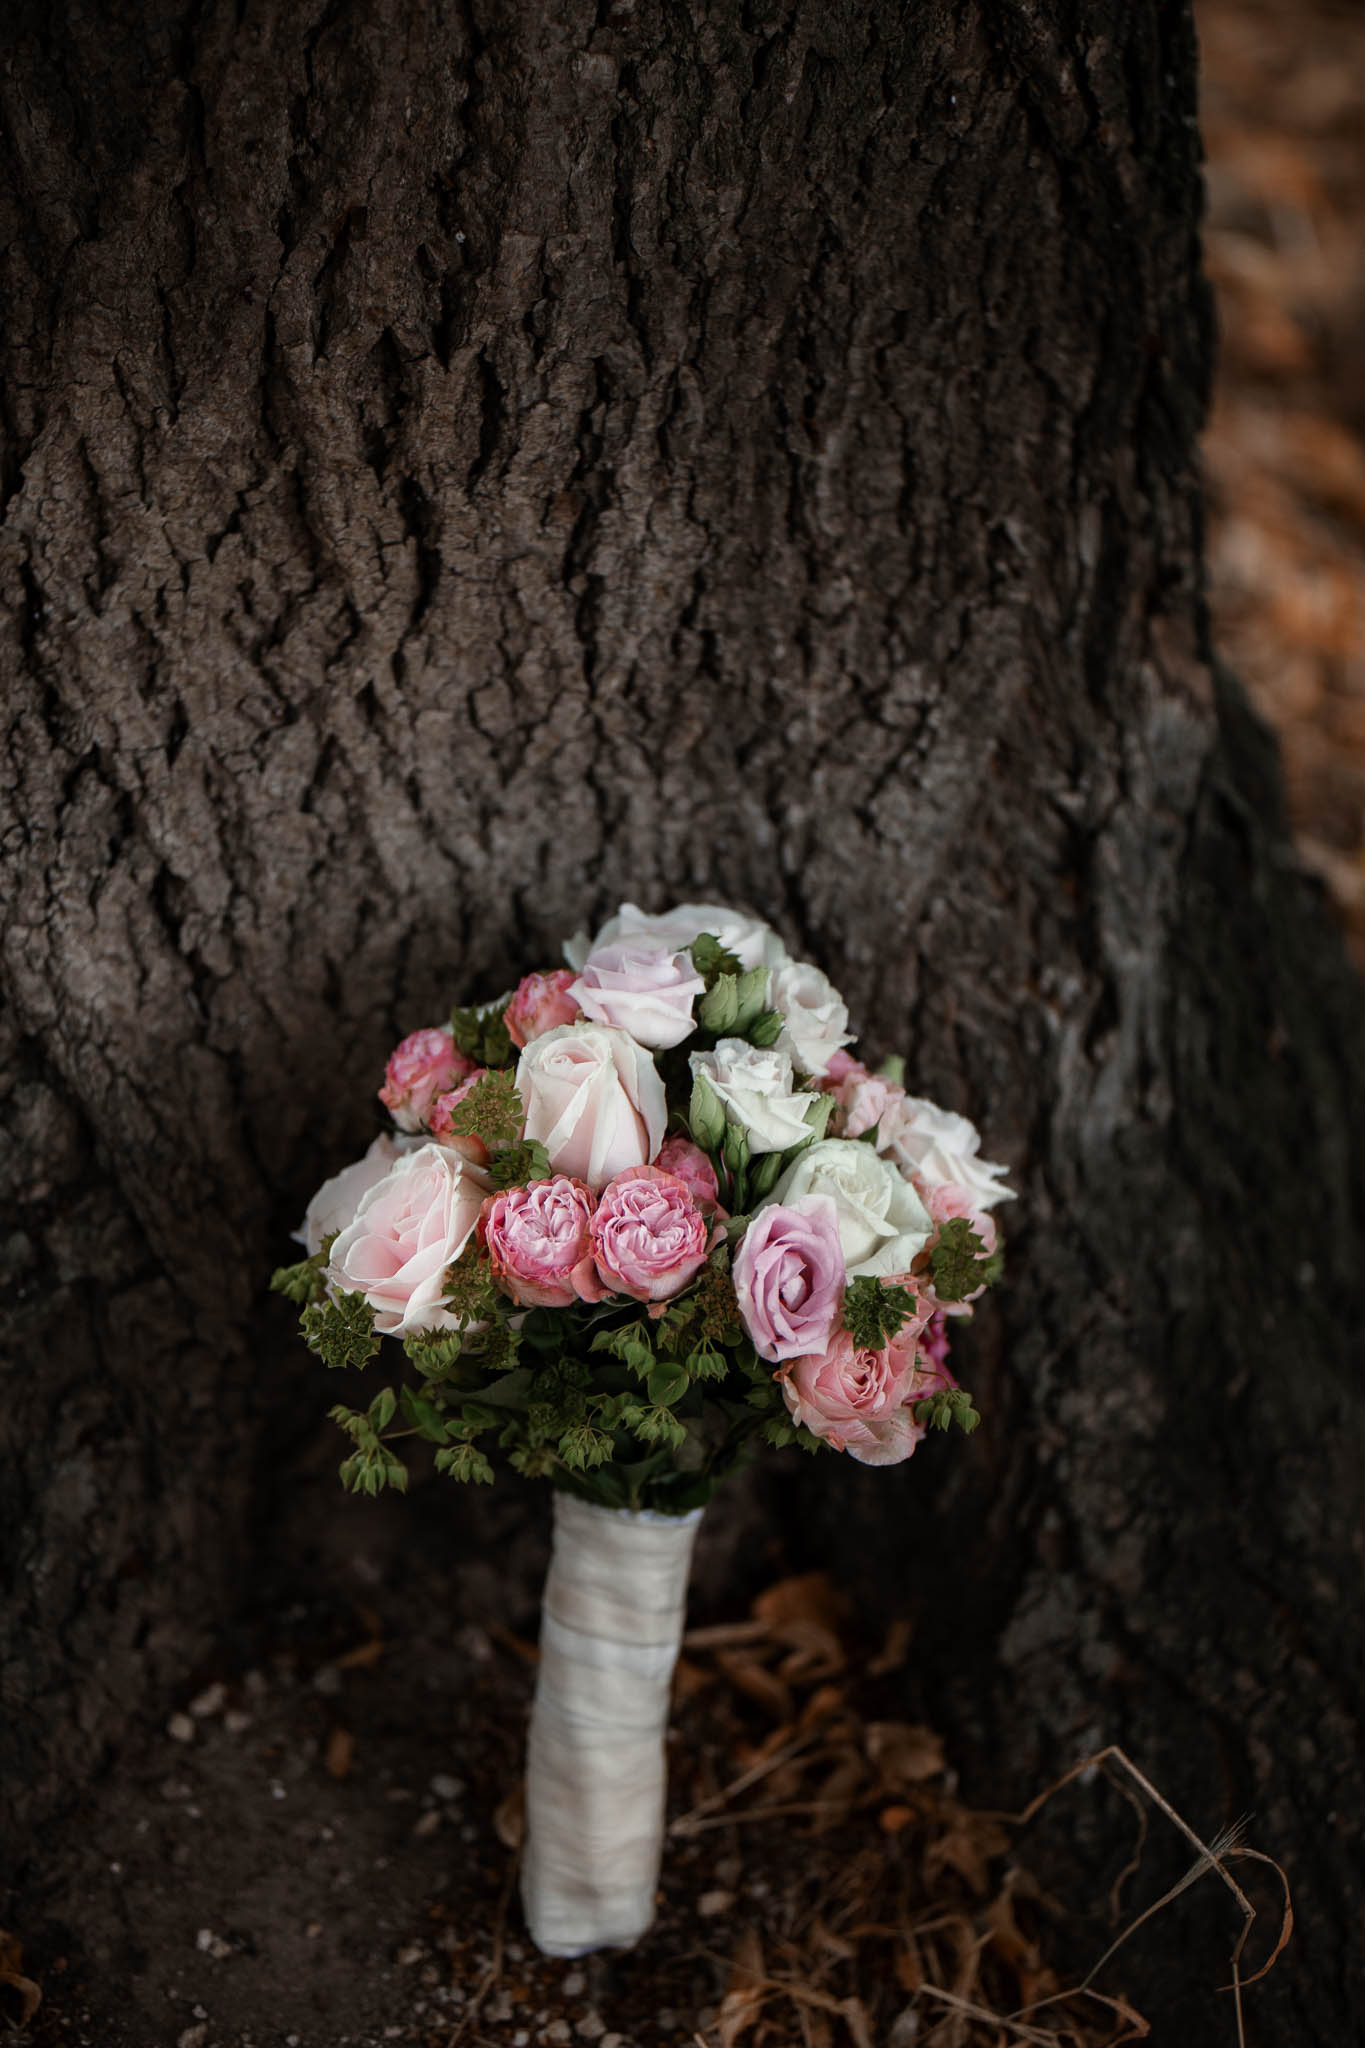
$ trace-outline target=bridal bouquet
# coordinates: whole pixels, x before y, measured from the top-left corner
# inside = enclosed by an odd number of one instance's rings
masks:
[[[763,1444],[842,1453],[869,1466],[903,1462],[930,1428],[974,1428],[979,1417],[948,1366],[948,1328],[997,1277],[1001,1260],[992,1209],[1010,1194],[969,1121],[906,1092],[898,1059],[873,1072],[850,1055],[847,1007],[818,967],[791,959],[770,927],[722,905],[684,905],[654,917],[626,903],[595,937],[566,944],[568,967],[529,974],[512,993],[406,1037],[391,1057],[379,1096],[394,1126],[314,1196],[302,1230],[307,1256],[272,1282],[300,1306],[304,1339],[329,1367],[363,1367],[393,1337],[413,1370],[362,1408],[331,1411],[351,1442],[340,1476],[355,1491],[407,1486],[399,1440],[416,1436],[434,1445],[437,1470],[468,1483],[491,1483],[498,1461],[555,1485],[556,1528],[528,1753],[528,1831],[522,1886],[532,1933],[546,1951],[563,1955],[636,1938],[651,1921],[663,1822],[662,1734],[697,1519],[715,1484]]]

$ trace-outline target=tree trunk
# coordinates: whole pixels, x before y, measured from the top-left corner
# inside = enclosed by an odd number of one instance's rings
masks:
[[[828,1551],[889,1605],[917,1594],[923,1682],[978,1786],[1018,1801],[1088,1745],[1121,1739],[1203,1830],[1255,1806],[1258,1840],[1289,1863],[1301,1912],[1297,1958],[1262,1995],[1269,2037],[1340,2042],[1362,1915],[1359,1589],[1362,1023],[1358,992],[1284,841],[1272,751],[1206,647],[1195,448],[1208,371],[1191,21],[1173,0],[981,0],[957,10],[766,0],[175,1],[160,10],[22,6],[5,71],[4,605],[3,1243],[12,1354],[0,1427],[9,1843],[18,1843],[115,1749],[148,1687],[189,1666],[246,1553],[257,1464],[328,1399],[261,1285],[312,1185],[363,1146],[386,1049],[458,995],[491,994],[622,898],[743,900],[830,971],[874,1045],[907,1051],[913,1083],[974,1115],[1021,1187],[1005,1293],[963,1353],[988,1425],[955,1459],[925,1454],[899,1476],[817,1473]]]

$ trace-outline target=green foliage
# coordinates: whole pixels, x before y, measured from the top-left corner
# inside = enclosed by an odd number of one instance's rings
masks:
[[[325,1295],[327,1258],[320,1252],[293,1265],[277,1268],[271,1276],[270,1289],[282,1295],[300,1307],[321,1301]]]
[[[702,932],[693,942],[690,949],[691,959],[696,972],[704,978],[708,991],[721,975],[738,976],[741,972],[741,962],[735,954],[724,947],[716,935]]]
[[[405,1384],[400,1391],[400,1403],[404,1417],[414,1430],[428,1441],[441,1446],[449,1440],[449,1427],[441,1412],[427,1395]]]
[[[387,1445],[380,1442],[373,1419],[377,1404],[372,1404],[370,1412],[364,1414],[339,1404],[329,1411],[330,1418],[350,1436],[355,1448],[340,1467],[340,1475],[346,1490],[374,1496],[387,1486],[399,1491],[406,1491],[408,1474],[400,1458]]]
[[[494,1482],[494,1470],[487,1456],[468,1441],[454,1444],[438,1451],[435,1460],[436,1469],[462,1483],[490,1485]]]
[[[691,1384],[690,1376],[684,1366],[672,1361],[665,1361],[655,1366],[647,1375],[646,1388],[650,1402],[656,1407],[671,1408],[685,1395]]]
[[[986,1259],[984,1243],[966,1218],[953,1218],[940,1227],[939,1237],[931,1256],[934,1291],[942,1301],[960,1301],[998,1275],[998,1262]]]
[[[449,1112],[449,1129],[452,1135],[478,1137],[490,1150],[498,1146],[514,1144],[521,1139],[525,1116],[525,1110],[512,1072],[508,1069],[487,1071]]]
[[[917,1403],[913,1409],[915,1420],[926,1428],[936,1428],[946,1431],[955,1423],[968,1435],[975,1430],[982,1419],[974,1406],[971,1395],[961,1387],[939,1392]]]
[[[437,1380],[448,1376],[461,1356],[464,1340],[459,1331],[432,1330],[410,1334],[404,1340],[404,1352],[420,1373],[428,1380]]]
[[[455,1045],[459,1051],[478,1065],[491,1069],[507,1068],[515,1061],[517,1054],[506,1028],[504,1017],[508,999],[493,1004],[452,1009],[451,1018]]]
[[[528,1478],[552,1477],[558,1462],[554,1451],[545,1445],[523,1445],[510,1449],[509,1463],[514,1470]]]
[[[812,1454],[830,1447],[803,1425],[795,1425],[788,1416],[774,1418],[763,1425],[760,1433],[764,1441],[776,1448],[784,1448],[794,1443],[805,1452]]]
[[[905,1068],[906,1063],[901,1055],[890,1055],[882,1061],[876,1073],[894,1086],[904,1086]]]
[[[903,1326],[917,1313],[917,1301],[914,1294],[902,1286],[884,1283],[874,1277],[860,1276],[849,1283],[844,1296],[842,1324],[858,1348],[876,1351],[883,1349]]]
[[[598,1467],[611,1458],[614,1447],[612,1436],[607,1432],[585,1422],[572,1426],[560,1436],[558,1446],[559,1458],[570,1471],[580,1472]]]
[[[774,1045],[781,1034],[785,1023],[785,1014],[776,1010],[764,1009],[749,1027],[746,1034],[750,1043],[759,1048],[766,1049]]]
[[[766,997],[770,971],[765,967],[758,967],[744,973],[720,972],[701,1000],[697,1012],[699,1027],[717,1037],[748,1037],[759,1018],[774,1014],[766,1011]]]
[[[726,1119],[724,1107],[707,1077],[699,1071],[694,1077],[689,1112],[689,1130],[694,1143],[709,1154],[718,1154],[723,1144],[726,1130]]]
[[[472,1236],[458,1257],[446,1271],[443,1301],[445,1308],[463,1324],[486,1320],[495,1313],[499,1299],[487,1259]]]
[[[363,1293],[342,1293],[330,1300],[310,1303],[301,1314],[300,1327],[308,1345],[330,1369],[358,1369],[379,1352],[379,1341],[374,1332],[374,1312]]]
[[[498,1190],[527,1185],[550,1178],[552,1170],[547,1152],[539,1141],[521,1139],[493,1152],[489,1168],[492,1185]]]
[[[666,1406],[640,1406],[629,1416],[629,1425],[636,1437],[643,1443],[670,1449],[679,1449],[687,1441],[687,1431],[684,1425]]]

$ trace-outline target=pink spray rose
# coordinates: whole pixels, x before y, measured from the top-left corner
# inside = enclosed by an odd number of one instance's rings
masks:
[[[521,1053],[515,1081],[526,1108],[525,1138],[543,1143],[553,1170],[598,1188],[628,1168],[650,1162],[663,1142],[667,1118],[666,1089],[650,1054],[623,1031],[586,1023],[555,1028],[536,1037]]]
[[[454,1133],[451,1127],[453,1110],[485,1076],[488,1070],[476,1067],[454,1088],[438,1096],[431,1106],[428,1116],[429,1129],[442,1143],[459,1153],[476,1165],[487,1166],[489,1158],[488,1148],[481,1139],[472,1135]]]
[[[450,1026],[424,1028],[407,1036],[394,1051],[387,1064],[385,1083],[378,1094],[401,1130],[412,1132],[422,1129],[434,1100],[473,1072],[475,1064],[456,1049]]]
[[[488,1175],[442,1145],[429,1142],[405,1154],[359,1201],[353,1221],[333,1243],[327,1280],[337,1291],[362,1292],[375,1311],[376,1331],[402,1336],[418,1331],[458,1328],[458,1321],[443,1305],[445,1271],[460,1253],[476,1225],[483,1201],[491,1191]]]
[[[760,1210],[748,1227],[733,1259],[732,1275],[742,1321],[758,1354],[774,1363],[825,1350],[840,1311],[846,1278],[835,1201],[825,1194],[805,1195],[785,1206],[773,1203]]]
[[[532,973],[521,981],[504,1013],[504,1022],[511,1040],[519,1049],[548,1030],[575,1022],[581,1014],[577,1003],[569,992],[574,980],[572,970],[557,969],[546,973]]]
[[[607,1290],[649,1302],[664,1301],[678,1294],[696,1275],[705,1259],[708,1239],[707,1225],[685,1182],[673,1174],[645,1164],[620,1174],[604,1189],[590,1223],[595,1269]]]
[[[976,1206],[971,1190],[947,1181],[936,1186],[917,1179],[915,1183],[936,1226],[958,1218],[967,1220],[971,1229],[982,1241],[982,1257],[990,1257],[997,1248],[997,1230],[993,1216]],[[938,1304],[940,1312],[952,1315],[968,1314],[967,1306],[985,1292],[984,1284],[958,1300]],[[921,1284],[927,1296],[933,1297],[932,1282],[927,1277]]]
[[[705,983],[686,952],[674,952],[645,941],[626,939],[593,950],[571,988],[584,1017],[627,1032],[639,1043],[655,1050],[673,1048],[694,1032],[693,1004],[705,991]]]
[[[860,1349],[846,1330],[837,1330],[824,1352],[793,1359],[779,1377],[787,1407],[794,1420],[861,1463],[887,1466],[909,1457],[923,1432],[914,1419],[909,1402],[922,1396],[916,1388],[918,1324],[907,1324],[883,1350]]]
[[[677,1176],[687,1185],[698,1207],[709,1217],[717,1211],[719,1204],[719,1190],[715,1170],[707,1155],[688,1138],[675,1134],[665,1141],[654,1163],[662,1169]]]
[[[590,1228],[595,1198],[584,1183],[561,1175],[549,1180],[500,1192],[486,1202],[478,1225],[480,1239],[487,1248],[494,1278],[521,1306],[566,1308],[576,1300],[599,1301],[603,1293],[593,1262]]]

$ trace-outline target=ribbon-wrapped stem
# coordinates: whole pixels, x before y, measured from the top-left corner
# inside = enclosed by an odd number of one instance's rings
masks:
[[[666,1795],[665,1735],[673,1673],[682,1632],[691,1554],[701,1510],[679,1517],[598,1507],[561,1492],[554,1495],[554,1548],[544,1594],[540,1663],[528,1739],[522,1896],[530,1933],[543,1953],[565,1957],[634,1942],[651,1925],[661,1853]]]

